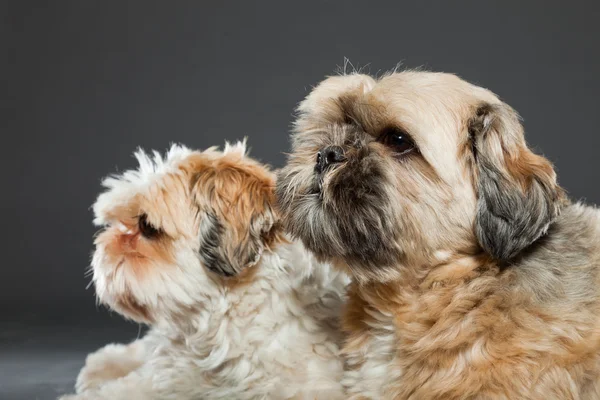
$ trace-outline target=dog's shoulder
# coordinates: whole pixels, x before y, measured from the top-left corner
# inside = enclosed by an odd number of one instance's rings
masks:
[[[565,208],[559,218],[550,226],[546,235],[540,239],[538,243],[523,255],[521,259],[512,267],[517,278],[518,283],[535,296],[539,301],[552,303],[557,300],[565,300],[587,302],[595,300],[600,302],[600,209],[577,203]]]

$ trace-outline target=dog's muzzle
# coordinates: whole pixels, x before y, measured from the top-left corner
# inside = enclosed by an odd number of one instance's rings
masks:
[[[328,170],[332,165],[345,161],[344,150],[339,146],[329,146],[319,151],[316,158],[315,171],[319,176]]]

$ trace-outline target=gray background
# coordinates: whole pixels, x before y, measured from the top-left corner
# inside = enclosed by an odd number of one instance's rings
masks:
[[[83,276],[92,248],[91,205],[100,189],[101,176],[136,166],[131,154],[136,147],[163,150],[173,141],[201,148],[248,136],[254,156],[277,167],[283,165],[293,108],[315,83],[344,63],[344,58],[374,74],[385,72],[401,61],[407,67],[419,67],[456,73],[496,92],[524,116],[528,142],[555,162],[560,181],[574,198],[600,202],[598,143],[600,2],[596,1],[438,1],[258,1],[101,1],[0,2],[0,90],[2,153],[0,206],[2,211],[0,285],[0,399],[50,399],[70,388],[86,353],[109,341],[128,340],[138,335],[138,327],[95,306],[93,289],[85,290],[88,280]]]

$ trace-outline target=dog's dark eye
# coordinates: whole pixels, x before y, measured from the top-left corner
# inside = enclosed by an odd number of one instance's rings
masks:
[[[157,237],[161,232],[160,230],[156,228],[151,224],[147,221],[147,216],[148,215],[144,214],[139,217],[138,223],[139,229],[141,233],[145,238],[149,239],[153,239]]]
[[[383,131],[380,135],[378,139],[379,141],[391,149],[397,154],[404,154],[409,152],[413,150],[415,146],[413,142],[407,134],[401,130],[396,128],[391,128]]]

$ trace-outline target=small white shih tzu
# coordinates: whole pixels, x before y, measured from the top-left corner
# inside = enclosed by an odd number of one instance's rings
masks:
[[[76,394],[61,399],[145,400],[150,399],[334,399],[344,398],[341,383],[343,362],[339,355],[340,336],[337,321],[347,281],[345,276],[316,263],[300,243],[286,240],[275,207],[274,176],[267,168],[245,155],[245,142],[226,146],[223,152],[210,148],[202,153],[174,145],[163,159],[156,151],[152,158],[140,150],[136,154],[140,168],[103,180],[107,191],[99,196],[94,206],[95,223],[104,228],[95,241],[96,248],[92,263],[94,285],[99,300],[126,317],[152,326],[146,336],[130,344],[110,344],[89,356],[76,382]]]

